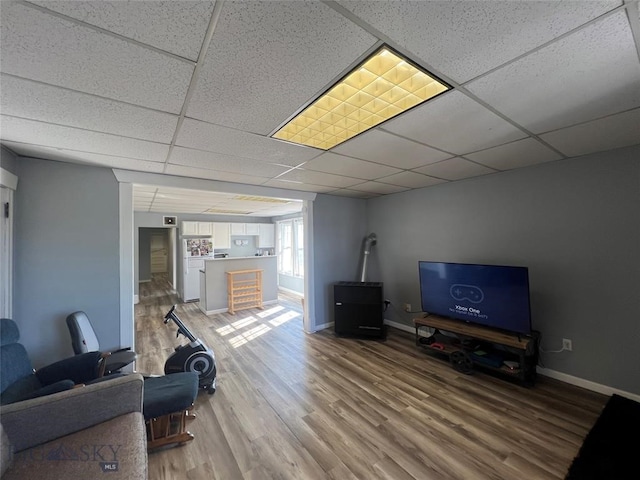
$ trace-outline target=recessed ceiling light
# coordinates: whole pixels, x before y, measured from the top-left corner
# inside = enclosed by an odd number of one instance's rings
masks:
[[[291,202],[289,201],[276,198],[268,197],[251,196],[243,195],[237,195],[233,197],[233,200],[248,201],[258,202],[273,203],[279,203],[286,204]]]
[[[402,57],[387,46],[383,46],[315,101],[271,136],[278,139],[327,150],[451,88]]]

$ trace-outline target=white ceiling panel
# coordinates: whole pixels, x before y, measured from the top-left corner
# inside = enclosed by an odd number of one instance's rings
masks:
[[[213,9],[214,1],[156,1],[133,1],[129,2],[117,1],[56,1],[31,1],[48,9],[132,39],[195,61],[199,54]]]
[[[410,1],[404,2],[339,0],[339,2],[365,21],[415,54],[424,62],[456,81],[462,83],[523,54],[620,5],[621,1],[576,1],[570,2],[548,1]]]
[[[293,169],[282,175],[277,179],[282,180],[294,181],[329,187],[340,188],[348,187],[362,182],[362,179],[355,178],[308,170],[298,169]]]
[[[595,120],[542,135],[541,138],[568,156],[577,156],[627,146],[640,144],[640,108],[630,111]]]
[[[476,162],[498,170],[506,170],[523,167],[563,158],[560,154],[549,148],[534,138],[527,138],[504,145],[465,155],[465,157]]]
[[[176,144],[181,146],[241,157],[251,158],[271,163],[292,166],[296,166],[321,154],[321,150],[296,145],[254,134],[207,123],[191,119],[185,119],[177,139]]]
[[[335,152],[358,158],[388,165],[404,169],[411,169],[452,157],[452,155],[426,146],[421,144],[378,129],[374,129],[357,136],[353,139],[341,144],[332,150]]]
[[[409,188],[405,187],[372,181],[369,181],[352,186],[349,190],[354,190],[358,191],[367,192],[373,194],[384,195],[402,192],[403,191],[409,190]]]
[[[301,2],[279,1],[263,2],[243,1],[226,3],[212,40],[214,48],[210,49],[202,67],[203,73],[187,112],[188,116],[256,133],[268,134],[309,101],[377,41],[375,38],[321,2]],[[303,68],[299,68],[303,59],[308,59]]]
[[[457,157],[419,168],[414,171],[427,175],[448,180],[457,180],[494,173],[496,170],[480,165],[458,157]]]
[[[45,122],[163,143],[170,143],[177,124],[178,117],[174,115],[138,107],[62,88],[47,85],[2,74],[0,78],[1,110],[4,115],[16,116]]]
[[[170,175],[174,175],[215,180],[254,185],[258,185],[263,183],[269,178],[226,172],[222,172],[213,170],[177,165],[168,164],[165,173]]]
[[[173,113],[180,113],[194,68],[193,64],[185,62],[98,31],[21,4],[3,2],[1,13],[2,72],[43,82]]]
[[[346,197],[355,198],[365,199],[377,197],[381,195],[361,191],[357,191],[349,189],[339,189],[328,193],[331,195],[342,196]]]
[[[285,189],[319,193],[327,193],[332,191],[336,188],[327,186],[317,185],[306,183],[296,181],[284,180],[280,178],[276,178],[268,181],[264,183],[265,186],[269,186],[274,187]]]
[[[633,107],[640,106],[640,64],[637,51],[625,12],[618,12],[495,72],[469,84],[468,88],[479,97],[532,132],[542,133],[611,114]]]
[[[100,133],[17,118],[1,115],[0,122],[3,140],[72,150],[133,158],[158,162],[163,162],[166,158],[168,151],[168,145]]]
[[[227,172],[236,173],[247,175],[265,177],[272,177],[280,175],[289,169],[288,167],[267,163],[255,160],[210,152],[179,147],[175,147],[171,153],[169,163],[174,164]]]
[[[378,181],[409,188],[421,188],[434,185],[445,182],[444,180],[413,172],[406,171],[378,179]]]
[[[435,99],[404,114],[384,124],[384,129],[392,132],[452,153],[460,155],[471,152],[510,142],[528,136],[523,132],[459,91],[452,91],[444,94]]]
[[[401,172],[401,170],[393,167],[347,157],[329,152],[327,152],[304,164],[303,168],[306,170],[311,170],[348,176],[362,179],[371,180],[381,177]]]
[[[162,173],[163,167],[163,163],[105,155],[55,148],[16,143],[10,142],[6,142],[6,146],[21,156],[27,157],[44,158],[72,163],[85,164],[111,168],[115,168],[141,171],[151,173]]]

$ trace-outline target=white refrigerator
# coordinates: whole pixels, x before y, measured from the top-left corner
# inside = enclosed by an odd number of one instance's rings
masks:
[[[211,238],[190,238],[183,240],[183,290],[182,299],[186,302],[199,300],[200,294],[200,270],[204,269],[204,262],[206,258],[213,258],[213,243]]]

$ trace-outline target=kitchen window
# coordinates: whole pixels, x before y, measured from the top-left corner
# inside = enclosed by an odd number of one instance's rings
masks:
[[[278,274],[300,277],[304,277],[304,237],[303,220],[301,217],[278,222],[278,235],[277,239],[278,253]]]

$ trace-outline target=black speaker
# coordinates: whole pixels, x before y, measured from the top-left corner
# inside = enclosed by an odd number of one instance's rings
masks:
[[[336,335],[343,336],[350,336],[383,338],[385,334],[383,313],[384,309],[383,284],[376,282],[336,282],[334,286],[334,326]]]

